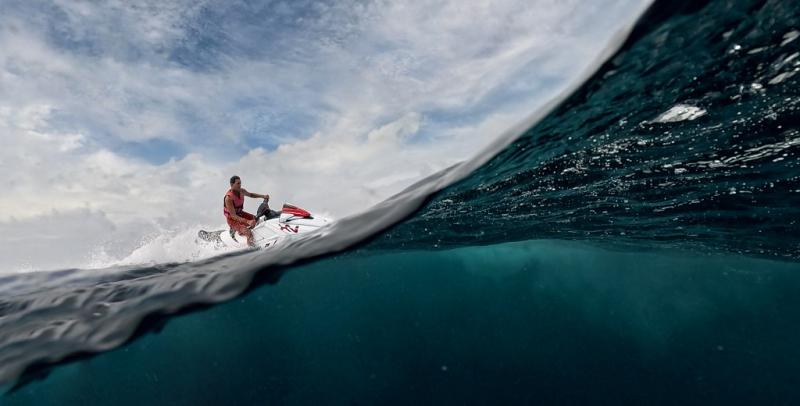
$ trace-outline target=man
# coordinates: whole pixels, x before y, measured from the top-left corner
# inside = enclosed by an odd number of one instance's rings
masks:
[[[248,245],[253,246],[251,227],[255,226],[256,222],[255,216],[244,211],[244,196],[255,198],[262,198],[269,201],[269,195],[251,193],[241,187],[241,181],[240,177],[235,175],[229,179],[231,187],[224,196],[224,212],[228,225],[240,235],[246,237]]]

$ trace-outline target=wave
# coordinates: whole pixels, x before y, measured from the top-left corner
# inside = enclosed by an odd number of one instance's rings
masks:
[[[800,122],[800,98],[795,91],[800,63],[800,12],[789,2],[715,1],[711,2],[656,3],[625,47],[577,92],[551,114],[467,178],[436,195],[417,216],[380,237],[375,246],[448,247],[534,239],[590,240],[609,246],[648,248],[674,248],[711,253],[734,253],[792,260],[800,259]]]

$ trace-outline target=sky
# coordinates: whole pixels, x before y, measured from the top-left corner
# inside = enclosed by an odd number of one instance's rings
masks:
[[[109,258],[125,256],[144,241],[171,231],[223,226],[222,199],[232,175],[240,175],[245,190],[270,194],[273,209],[286,202],[337,218],[364,210],[422,178],[472,156],[507,129],[526,118],[586,70],[620,28],[629,24],[650,2],[646,0],[598,0],[392,1],[344,0],[337,1],[151,0],[131,1],[3,0],[0,6],[0,186],[0,273],[85,266],[100,253]],[[259,202],[250,198],[245,208],[253,212]]]

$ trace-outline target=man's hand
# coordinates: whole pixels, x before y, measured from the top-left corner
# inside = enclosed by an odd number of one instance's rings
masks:
[[[251,228],[255,226],[256,224],[256,220],[248,220],[247,223]]]

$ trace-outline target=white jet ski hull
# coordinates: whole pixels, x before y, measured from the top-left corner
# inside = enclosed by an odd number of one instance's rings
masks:
[[[272,211],[259,209],[257,217],[258,222],[252,229],[252,242],[254,248],[270,248],[287,236],[297,235],[312,232],[331,223],[330,219],[312,215],[304,210],[285,203],[279,217],[267,218],[279,213]],[[198,237],[202,240],[221,246],[235,248],[248,248],[246,237],[240,235],[232,230],[221,230],[211,231],[199,230]]]

